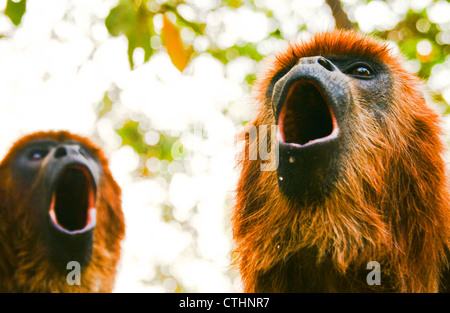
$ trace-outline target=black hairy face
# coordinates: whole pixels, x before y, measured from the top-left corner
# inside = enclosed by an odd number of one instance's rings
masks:
[[[81,143],[74,141],[57,142],[53,140],[40,139],[31,142],[21,149],[15,159],[12,169],[14,180],[23,190],[23,196],[26,208],[40,230],[44,244],[47,249],[51,260],[58,266],[64,269],[69,261],[77,261],[83,266],[88,264],[91,258],[93,243],[93,233],[96,223],[96,199],[97,188],[101,172],[98,160]]]
[[[279,161],[277,172],[280,189],[287,196],[294,199],[309,202],[322,200],[334,190],[335,184],[342,174],[343,161],[349,149],[349,139],[358,127],[358,121],[354,118],[355,100],[352,90],[358,90],[358,97],[363,97],[366,103],[370,103],[375,117],[377,110],[384,110],[392,83],[386,67],[379,62],[367,59],[348,56],[317,56],[302,58],[289,69],[284,69],[274,76],[268,90],[278,129]]]

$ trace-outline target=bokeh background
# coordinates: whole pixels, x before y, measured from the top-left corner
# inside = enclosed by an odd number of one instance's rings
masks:
[[[406,68],[423,78],[436,108],[442,116],[446,134],[450,133],[448,113],[450,100],[450,3],[444,0],[347,0],[335,1],[313,0],[53,0],[0,0],[0,55],[0,158],[16,139],[35,130],[64,129],[93,138],[105,151],[114,177],[122,187],[127,229],[115,290],[121,292],[242,292],[237,272],[231,267],[233,247],[229,222],[236,178],[234,147],[234,136],[254,114],[251,99],[251,86],[263,58],[284,47],[288,41],[306,39],[311,33],[330,30],[346,21],[330,9],[339,4],[350,22],[361,31],[389,40],[394,48],[404,53]]]

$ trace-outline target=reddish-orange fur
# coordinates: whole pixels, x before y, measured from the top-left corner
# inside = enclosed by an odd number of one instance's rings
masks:
[[[448,189],[443,158],[444,146],[439,137],[441,133],[438,116],[425,102],[420,81],[402,67],[400,58],[388,49],[385,43],[354,32],[337,31],[315,35],[308,41],[290,45],[286,50],[268,61],[266,68],[255,83],[255,101],[257,105],[257,116],[247,127],[276,124],[266,91],[272,78],[282,69],[293,66],[301,57],[336,55],[362,55],[380,60],[390,68],[393,81],[393,102],[387,104],[393,113],[382,118],[386,120],[386,127],[382,128],[366,112],[371,100],[365,99],[351,86],[359,123],[353,126],[356,130],[344,168],[344,178],[338,181],[336,190],[319,206],[301,206],[279,192],[276,171],[260,171],[261,160],[253,161],[245,157],[247,149],[256,149],[258,142],[249,142],[248,137],[241,137],[246,147],[240,157],[241,174],[239,179],[232,222],[237,255],[236,264],[239,269],[246,292],[265,291],[306,291],[345,292],[352,291],[437,292],[439,287],[440,277],[446,267],[446,254],[449,242],[450,215]],[[376,261],[381,264],[382,286],[369,286],[365,279],[367,274],[366,263]],[[306,279],[299,281],[297,272]]]
[[[108,162],[101,150],[88,139],[62,131],[60,132],[39,132],[26,136],[15,143],[0,165],[0,197],[1,201],[0,208],[0,291],[7,292],[110,292],[113,287],[117,264],[120,257],[120,243],[124,236],[124,217],[121,209],[120,188],[112,177],[108,167]],[[98,187],[97,204],[97,223],[94,233],[94,245],[91,261],[81,275],[81,285],[69,285],[65,279],[69,271],[65,273],[55,269],[48,259],[45,248],[41,244],[41,232],[31,218],[28,212],[26,199],[22,198],[19,186],[15,186],[11,176],[11,164],[19,150],[33,139],[49,138],[61,142],[71,139],[80,142],[96,156],[100,163],[103,173]]]

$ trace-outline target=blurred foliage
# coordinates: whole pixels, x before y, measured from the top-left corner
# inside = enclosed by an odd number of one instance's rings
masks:
[[[17,26],[21,23],[22,18],[26,10],[26,0],[22,0],[18,1],[8,0],[7,3],[6,7],[4,11],[4,14],[9,17],[13,24]]]
[[[169,12],[173,13],[177,17],[179,25],[190,28],[198,34],[202,33],[204,29],[204,25],[187,21],[179,14],[176,7],[184,1],[167,1],[163,4],[160,4],[156,1],[126,0],[120,0],[118,5],[111,10],[105,21],[105,25],[112,36],[118,36],[122,34],[126,36],[128,40],[128,56],[131,68],[134,66],[133,55],[136,48],[140,47],[145,51],[144,61],[148,61],[151,56],[155,51],[151,43],[152,37],[156,35],[153,23],[155,15]],[[169,19],[165,14],[164,17],[164,24],[161,35],[163,38],[163,43],[176,67],[182,71],[188,62],[188,54],[184,49],[179,30]]]
[[[187,65],[189,61],[189,55],[192,54],[185,50],[183,43],[181,39],[180,32],[176,25],[170,20],[166,14],[163,14],[163,20],[162,35],[163,39],[162,41],[167,50],[167,52],[171,59],[173,64],[181,71],[183,71]]]
[[[238,0],[222,0],[222,5],[234,8],[238,8],[244,4],[244,1]]]
[[[417,73],[418,76],[425,80],[429,78],[433,67],[438,64],[443,63],[446,59],[450,52],[450,44],[440,41],[440,37],[444,34],[444,30],[437,24],[432,22],[428,17],[427,10],[425,9],[420,12],[408,11],[404,19],[398,23],[394,29],[376,34],[382,38],[391,40],[397,43],[402,52],[408,60],[415,60],[420,62],[420,68]],[[431,53],[424,55],[419,54],[417,49],[418,45],[421,41],[429,42],[432,48]],[[445,108],[445,114],[450,112],[449,104],[445,102],[441,94],[437,93],[432,95],[434,102],[438,103],[441,107]]]
[[[151,38],[154,34],[152,19],[152,14],[149,10],[145,2],[129,0],[120,0],[118,5],[111,10],[105,21],[105,24],[109,32],[113,36],[118,36],[122,34],[126,36],[128,40],[128,56],[131,67],[133,67],[133,53],[137,47],[143,48],[145,53],[144,60],[147,61],[149,60],[154,51],[151,46]]]
[[[132,146],[135,151],[142,157],[146,159],[153,157],[170,162],[174,160],[171,150],[175,142],[180,138],[167,135],[161,132],[158,143],[154,145],[149,145],[145,143],[144,137],[144,133],[139,127],[139,123],[131,120],[125,123],[121,128],[116,131],[121,138],[123,145],[128,145]]]
[[[133,52],[138,47],[144,48],[145,54],[144,61],[148,61],[151,55],[158,49],[165,49],[171,58],[174,65],[181,71],[188,65],[189,61],[196,57],[199,53],[192,49],[192,44],[184,42],[179,30],[186,28],[190,30],[197,36],[206,36],[210,43],[209,48],[205,51],[225,64],[239,56],[246,56],[258,62],[265,57],[259,52],[255,43],[241,42],[225,49],[218,47],[215,39],[205,32],[206,25],[202,20],[197,21],[187,20],[179,13],[178,6],[190,5],[194,10],[198,9],[193,5],[179,0],[158,1],[120,0],[119,4],[110,11],[105,23],[111,35],[116,36],[123,34],[127,37],[129,46],[128,51],[130,66],[133,67]],[[444,32],[438,24],[429,21],[426,8],[420,12],[415,12],[410,9],[402,20],[393,29],[382,32],[373,32],[376,36],[396,42],[402,51],[409,60],[416,60],[420,62],[420,68],[417,74],[424,79],[428,79],[432,68],[437,64],[444,62],[450,51],[450,46],[438,39]],[[256,5],[253,0],[222,0],[220,7],[228,7],[232,9],[237,9],[245,5],[256,11],[263,12],[270,19],[275,19],[271,11]],[[423,40],[427,40],[433,48],[429,55],[420,55],[417,51],[417,44]],[[153,20],[155,16],[163,14],[163,26],[161,30],[154,30]],[[163,46],[157,47],[152,47],[151,38],[159,35]],[[282,39],[281,31],[277,29],[267,37]],[[255,77],[251,76],[245,81],[251,85]],[[359,5],[371,2],[359,0]],[[173,19],[168,18],[167,12],[172,15]],[[435,99],[442,99],[438,94]],[[387,4],[393,2],[387,0]]]
[[[105,20],[107,31],[113,36],[125,35],[128,41],[128,55],[130,66],[134,67],[133,54],[137,48],[142,48],[145,52],[143,61],[147,62],[156,50],[165,49],[169,55],[174,65],[182,72],[189,62],[197,56],[199,52],[194,51],[191,44],[184,42],[180,32],[185,28],[190,30],[197,36],[206,36],[210,42],[210,46],[206,51],[225,64],[238,56],[245,56],[259,62],[264,58],[254,43],[242,42],[225,49],[218,48],[214,39],[205,32],[206,25],[202,20],[196,21],[188,20],[181,15],[178,9],[181,6],[190,6],[194,11],[198,11],[197,7],[188,1],[180,0],[151,0],[147,1],[137,0],[119,0],[118,5],[111,9]],[[443,28],[429,20],[426,8],[420,12],[415,12],[410,9],[404,17],[393,29],[381,32],[373,32],[376,36],[396,42],[407,58],[411,60],[419,60],[421,67],[417,74],[422,78],[426,79],[430,76],[431,70],[436,64],[442,63],[450,52],[450,44],[439,39],[444,33]],[[26,9],[26,0],[8,0],[4,13],[16,26],[20,24]],[[257,6],[253,0],[222,0],[219,7],[228,7],[232,9],[237,9],[244,5],[256,11],[265,13],[269,19],[275,19],[271,11],[263,7]],[[417,44],[423,40],[427,40],[432,46],[432,53],[425,55],[420,55],[417,51]],[[161,29],[155,29],[154,18],[162,14],[163,25]],[[277,29],[267,37],[282,39],[281,31]],[[357,5],[366,5],[370,0],[357,0]],[[162,45],[152,44],[152,40],[158,36]],[[385,0],[389,4],[394,2],[391,0]],[[253,79],[248,79],[249,84]],[[174,17],[168,17],[168,13]]]
[[[239,56],[245,56],[259,62],[265,57],[258,52],[256,43],[240,43],[225,49],[221,49],[215,45],[215,40],[205,33],[206,24],[201,21],[189,21],[179,13],[178,6],[191,5],[182,0],[170,0],[164,1],[120,0],[116,7],[111,9],[105,21],[106,28],[112,36],[125,35],[128,41],[128,55],[130,66],[134,67],[133,54],[137,48],[142,48],[145,52],[143,61],[147,62],[157,49],[165,49],[176,67],[182,72],[190,60],[199,55],[193,49],[191,45],[183,41],[180,30],[187,28],[197,36],[207,36],[211,44],[206,51],[225,64]],[[439,25],[429,20],[426,8],[420,12],[415,12],[410,9],[402,20],[391,30],[380,32],[373,32],[376,36],[396,42],[402,51],[408,59],[420,61],[421,67],[417,74],[422,78],[427,79],[434,65],[444,62],[450,51],[450,45],[441,41],[440,37],[444,32]],[[4,13],[10,18],[14,25],[19,26],[26,9],[26,0],[8,0]],[[253,0],[221,0],[221,7],[226,6],[233,9],[237,9],[244,5],[248,6],[257,11],[265,13],[269,19],[274,19],[272,12],[264,8],[258,7]],[[433,47],[432,53],[428,55],[420,55],[417,51],[417,43],[426,39]],[[163,25],[161,29],[155,30],[154,19],[156,15],[162,15]],[[154,37],[161,37],[162,46],[155,47],[151,44]],[[277,29],[267,37],[282,39],[281,31]],[[362,4],[371,2],[358,0]],[[172,14],[174,18],[170,18],[167,13]],[[393,1],[385,0],[388,4]]]
[[[382,38],[391,40],[395,42],[399,45],[400,49],[407,59],[414,60],[419,60],[421,65],[420,69],[417,74],[424,79],[428,79],[434,65],[444,62],[446,57],[450,51],[450,45],[440,42],[439,37],[442,32],[443,32],[437,24],[430,21],[428,18],[426,10],[422,10],[421,12],[416,12],[409,10],[404,19],[392,30],[387,31],[375,34]],[[420,55],[417,51],[417,44],[423,40],[427,40],[433,47],[432,52],[428,55]]]

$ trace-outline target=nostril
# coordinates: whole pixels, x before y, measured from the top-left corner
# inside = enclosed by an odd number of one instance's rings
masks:
[[[55,158],[60,158],[65,156],[69,153],[67,153],[67,149],[63,146],[59,147],[58,147],[55,152],[54,155]]]
[[[333,65],[330,61],[325,58],[321,58],[323,57],[320,58],[316,61],[322,66],[329,71],[334,71],[334,69]]]

